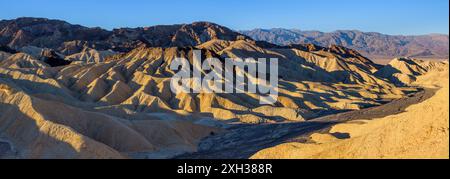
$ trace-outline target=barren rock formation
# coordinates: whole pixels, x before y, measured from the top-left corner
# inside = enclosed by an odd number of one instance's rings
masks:
[[[260,151],[251,157],[256,159],[269,158],[366,158],[411,158],[415,159],[420,158],[449,158],[449,92],[448,65],[445,71],[433,71],[419,77],[415,84],[430,87],[430,85],[440,88],[433,97],[423,102],[408,107],[405,112],[380,118],[370,119],[362,118],[345,123],[333,126],[328,133],[315,133],[310,136],[310,143],[286,143]]]
[[[19,18],[12,20],[6,20],[0,21],[0,46],[8,46],[14,49],[19,49],[26,46],[34,46],[42,48],[50,48],[58,51],[65,55],[70,55],[81,52],[86,48],[90,48],[102,51],[106,50],[110,50],[122,52],[127,52],[143,44],[153,47],[185,47],[198,45],[214,39],[230,40],[247,39],[249,38],[225,27],[215,24],[207,22],[196,22],[191,24],[169,25],[165,25],[141,28],[122,28],[109,31],[99,28],[89,28],[78,25],[73,25],[63,21],[40,18]]]
[[[111,32],[95,28],[88,28],[48,19],[21,18],[21,19],[0,22],[0,45],[4,44],[10,47],[0,48],[0,158],[169,158],[187,152],[195,152],[202,138],[217,135],[235,126],[266,124],[301,124],[305,121],[336,112],[358,110],[401,98],[420,89],[397,84],[399,80],[389,68],[398,70],[399,74],[414,78],[406,84],[422,81],[419,75],[448,68],[448,64],[422,62],[412,65],[406,60],[394,62],[389,66],[380,66],[353,50],[338,46],[322,47],[315,45],[296,45],[282,46],[256,41],[216,24],[204,22],[189,24],[128,29],[117,29]],[[192,63],[194,50],[201,50],[203,59],[214,57],[222,62],[227,58],[277,58],[279,62],[279,97],[274,105],[262,105],[258,101],[263,94],[241,93],[173,93],[170,88],[170,80],[177,71],[169,68],[175,58],[186,58]],[[288,136],[293,128],[283,128],[281,137]],[[243,73],[246,79],[257,79],[248,71]],[[273,136],[262,136],[263,139],[276,138],[278,134],[273,132]],[[204,75],[208,71],[200,71]]]
[[[387,79],[398,85],[410,85],[416,81],[416,77],[426,74],[427,72],[434,71],[434,72],[445,71],[448,67],[448,63],[444,62],[432,61],[426,61],[409,58],[396,58],[387,65],[376,72],[376,75]]]

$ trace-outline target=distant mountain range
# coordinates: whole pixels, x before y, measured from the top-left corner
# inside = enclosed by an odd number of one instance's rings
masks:
[[[317,31],[305,31],[276,28],[274,29],[256,29],[248,31],[241,31],[239,32],[256,40],[265,41],[280,45],[285,45],[303,43],[310,43],[321,46],[337,45],[342,46],[359,51],[361,53],[371,58],[382,58],[405,57],[405,56],[412,57],[441,58],[448,58],[449,54],[449,35],[435,34],[414,36],[389,35],[373,32],[363,32],[355,30],[341,30],[328,33]]]
[[[353,30],[344,30],[327,33],[316,31],[307,31],[283,29],[259,29],[236,32],[228,28],[209,22],[196,22],[191,24],[165,25],[137,28],[120,28],[110,31],[99,28],[91,28],[71,24],[64,21],[41,18],[19,18],[17,19],[0,21],[0,46],[7,46],[14,49],[18,49],[28,46],[54,49],[66,55],[78,53],[87,47],[99,50],[113,50],[117,52],[127,52],[143,44],[153,47],[182,47],[195,46],[213,39],[235,40],[242,39],[253,39],[257,41],[263,41],[279,45],[306,44],[312,44],[325,47],[336,45],[356,50],[365,56],[375,59],[379,58],[390,59],[397,57],[449,58],[449,35],[435,34],[416,36],[395,36],[372,32],[364,32]]]
[[[99,28],[90,28],[78,25],[74,25],[64,21],[41,18],[33,18],[26,17],[10,20],[4,20],[0,21],[0,46],[7,46],[14,49],[19,49],[28,46],[33,46],[43,48],[50,48],[58,51],[66,55],[77,53],[87,47],[99,50],[113,50],[117,52],[127,52],[145,43],[148,47],[182,47],[195,46],[213,39],[236,40],[240,38],[245,39],[242,35],[225,27],[213,23],[205,22],[196,22],[191,24],[165,25],[137,28],[120,28],[110,31]]]

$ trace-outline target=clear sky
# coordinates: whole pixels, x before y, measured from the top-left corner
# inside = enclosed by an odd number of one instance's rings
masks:
[[[449,0],[0,0],[0,19],[11,19],[19,17],[42,17],[65,20],[71,23],[84,25],[89,27],[98,26],[108,29],[119,27],[130,27],[147,26],[163,24],[190,23],[196,21],[211,21],[236,30],[246,30],[256,28],[292,28],[304,30],[318,30],[327,32],[337,30],[358,30],[394,34],[413,35],[435,33],[449,34]]]

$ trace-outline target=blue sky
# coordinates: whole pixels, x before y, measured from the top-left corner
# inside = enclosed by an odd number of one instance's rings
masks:
[[[19,17],[42,17],[65,20],[71,23],[84,25],[89,27],[98,26],[109,29],[117,27],[129,27],[148,26],[162,24],[188,23],[196,21],[211,21],[238,30],[244,30],[256,28],[294,28],[304,30],[318,30],[327,32],[337,30],[353,30],[353,29],[391,34],[416,35],[420,34],[439,33],[448,34],[449,28],[449,0],[444,0],[0,0],[0,19],[11,19]]]

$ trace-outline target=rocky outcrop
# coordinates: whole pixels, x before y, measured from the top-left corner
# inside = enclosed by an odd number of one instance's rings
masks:
[[[141,28],[122,28],[109,31],[98,28],[90,28],[77,25],[73,25],[63,21],[40,18],[17,18],[19,19],[1,21],[0,32],[0,45],[4,46],[8,46],[14,49],[19,49],[25,46],[34,46],[42,48],[48,48],[56,50],[62,54],[69,55],[79,53],[86,48],[90,48],[102,51],[107,50],[111,50],[121,52],[127,52],[144,44],[150,47],[182,47],[195,46],[214,39],[230,40],[249,39],[249,38],[222,26],[208,22],[197,22],[190,24],[156,26]]]
[[[398,85],[410,85],[415,82],[417,77],[425,74],[432,71],[445,71],[448,67],[448,63],[444,62],[434,61],[426,61],[409,58],[397,58],[393,60],[388,64],[375,73],[375,75],[386,78],[394,83]]]

